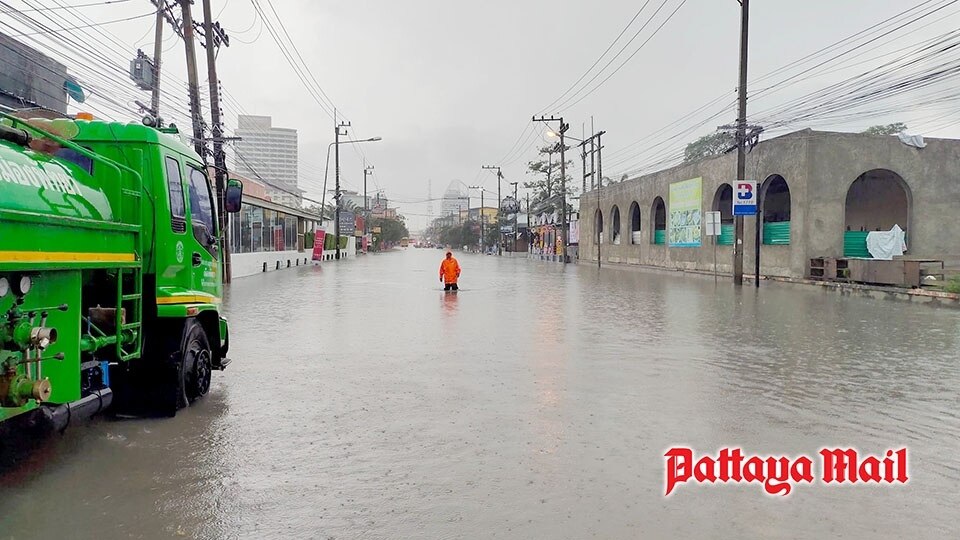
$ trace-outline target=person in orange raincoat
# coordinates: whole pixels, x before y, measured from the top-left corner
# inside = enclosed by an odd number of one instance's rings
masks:
[[[441,263],[439,272],[440,280],[445,284],[444,289],[446,291],[457,291],[458,289],[457,281],[461,273],[461,269],[457,260],[452,255],[452,251],[447,251],[445,258]]]

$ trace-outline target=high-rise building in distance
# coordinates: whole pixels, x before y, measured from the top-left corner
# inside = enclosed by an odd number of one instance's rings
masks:
[[[301,207],[303,191],[298,188],[298,141],[296,129],[273,127],[271,116],[239,115],[235,135],[241,138],[237,143],[237,153],[234,166],[240,173],[260,180],[267,185],[268,194],[273,201],[292,207]]]

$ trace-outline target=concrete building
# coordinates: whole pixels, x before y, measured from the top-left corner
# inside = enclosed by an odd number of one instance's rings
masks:
[[[754,147],[747,157],[747,179],[757,181],[762,218],[761,275],[805,278],[812,257],[862,257],[867,231],[888,230],[896,224],[906,231],[907,257],[946,260],[960,258],[960,220],[955,219],[960,205],[960,140],[928,139],[923,149],[905,144],[897,137],[804,130],[765,141]],[[723,229],[717,250],[718,271],[732,273],[733,251],[732,181],[736,178],[736,152],[684,165],[601,188],[598,208],[596,190],[581,197],[580,262],[597,261],[598,229],[600,233],[600,256],[604,262],[648,265],[665,268],[709,271],[713,270],[713,248],[700,223],[704,211],[721,211]],[[746,217],[744,273],[753,274],[756,217]],[[675,200],[671,209],[671,191]]]
[[[296,129],[272,127],[272,117],[266,116],[239,115],[235,135],[242,138],[237,143],[237,155],[233,167],[247,177],[262,178],[268,183],[267,190],[272,201],[290,207],[301,207],[303,190],[298,189],[298,141]]]
[[[15,109],[34,108],[38,107],[66,115],[68,100],[68,87],[75,91],[80,88],[74,79],[68,75],[65,66],[34,49],[0,32],[0,105]]]
[[[254,179],[231,173],[231,177],[241,180],[245,188],[240,212],[228,214],[228,236],[230,240],[232,272],[234,279],[263,272],[304,265],[312,262],[312,247],[305,244],[305,233],[313,233],[319,228],[320,217],[300,209],[279,204],[268,195],[268,187]]]
[[[458,215],[461,210],[469,208],[469,200],[468,195],[464,189],[463,183],[458,180],[454,180],[450,184],[444,194],[441,205],[441,216]]]
[[[365,206],[365,200],[369,206],[370,198],[369,196],[366,197],[361,193],[355,191],[345,190],[341,190],[341,196],[343,207],[351,207],[359,209],[363,209]],[[336,195],[336,190],[329,190],[328,193],[331,199]]]
[[[493,207],[484,207],[482,208],[477,207],[468,209],[464,208],[459,211],[460,221],[472,220],[470,221],[479,221],[482,216],[485,223],[491,225],[495,225],[497,220],[497,208]]]

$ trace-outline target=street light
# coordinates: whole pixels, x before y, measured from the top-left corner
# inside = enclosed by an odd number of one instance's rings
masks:
[[[565,265],[567,262],[567,249],[568,239],[567,234],[566,197],[566,173],[565,152],[566,148],[565,139],[566,133],[569,129],[569,124],[564,122],[563,117],[552,117],[548,118],[544,116],[538,118],[534,116],[531,121],[549,123],[547,122],[559,121],[560,126],[558,131],[554,132],[551,129],[550,133],[553,133],[560,138],[559,144],[561,157],[561,233],[562,237],[561,242],[562,251],[561,260]]]
[[[323,206],[325,206],[325,198],[329,165],[330,149],[335,145],[339,150],[339,145],[351,143],[364,143],[381,141],[383,138],[378,136],[360,140],[349,140],[339,141],[339,135],[340,131],[339,126],[336,128],[337,138],[338,139],[328,145],[326,160],[323,190],[321,204],[321,219],[323,215]],[[334,227],[336,244],[335,259],[340,260],[339,235],[340,199],[341,195],[340,191],[339,164],[339,151],[336,155],[335,194],[335,222]]]

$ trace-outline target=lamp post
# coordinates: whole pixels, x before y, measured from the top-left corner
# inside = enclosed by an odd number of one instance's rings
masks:
[[[358,140],[339,140],[341,126],[339,124],[336,128],[335,141],[328,145],[325,170],[323,191],[321,205],[325,207],[325,199],[329,164],[330,148],[337,146],[335,166],[335,222],[334,226],[336,243],[336,248],[335,259],[339,260],[340,256],[339,241],[339,231],[340,201],[341,195],[340,191],[339,162],[339,145],[344,144],[374,142],[381,141],[382,137],[374,137]],[[321,218],[324,209],[321,207]]]
[[[561,229],[562,263],[567,264],[567,245],[568,241],[567,234],[566,209],[566,199],[565,148],[565,133],[569,128],[569,124],[565,123],[562,117],[557,118],[553,117],[547,118],[542,116],[538,119],[535,115],[532,120],[546,123],[553,121],[560,121],[559,131],[555,132],[559,135],[560,141],[561,167]]]

